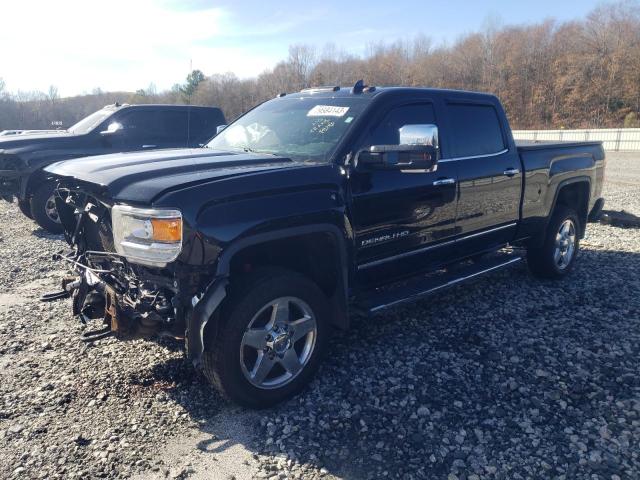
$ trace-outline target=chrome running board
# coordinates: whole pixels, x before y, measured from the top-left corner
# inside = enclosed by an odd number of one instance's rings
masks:
[[[521,261],[523,257],[512,254],[504,254],[497,257],[488,258],[457,269],[408,280],[389,287],[380,288],[367,293],[364,298],[357,302],[359,308],[371,314],[376,313],[387,308],[393,307],[403,303],[411,302],[441,290],[452,287],[471,280],[477,277],[506,268]]]

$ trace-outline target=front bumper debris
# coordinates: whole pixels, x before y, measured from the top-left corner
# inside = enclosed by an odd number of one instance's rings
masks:
[[[47,301],[71,296],[73,303],[73,313],[78,316],[83,323],[88,324],[97,320],[101,322],[101,327],[83,334],[82,341],[93,341],[112,336],[120,339],[147,338],[160,335],[170,336],[179,339],[184,339],[188,357],[196,366],[200,365],[205,346],[205,329],[226,296],[227,278],[217,277],[209,285],[197,302],[193,296],[190,308],[182,308],[176,300],[180,296],[177,290],[169,300],[169,293],[160,289],[148,290],[135,283],[141,283],[140,279],[131,277],[111,283],[106,279],[114,274],[104,269],[90,267],[68,255],[59,255],[58,258],[72,263],[78,276],[64,279],[62,291],[41,297]],[[128,289],[122,289],[127,281],[129,285]],[[153,302],[144,301],[153,297]],[[134,292],[138,293],[137,297],[132,296]],[[108,254],[100,253],[103,257]]]
[[[199,364],[204,350],[207,325],[214,325],[210,321],[226,295],[227,278],[214,277],[210,267],[202,268],[186,266],[174,263],[162,268],[134,264],[114,251],[109,205],[82,191],[58,188],[59,196],[55,201],[65,230],[65,237],[72,249],[64,254],[59,254],[56,258],[69,264],[75,273],[71,280],[64,280],[62,291],[48,295],[42,300],[50,300],[72,296],[73,312],[86,324],[99,322],[100,328],[84,335],[84,339],[97,339],[112,335],[122,339],[162,336],[184,339],[188,356],[195,364]]]

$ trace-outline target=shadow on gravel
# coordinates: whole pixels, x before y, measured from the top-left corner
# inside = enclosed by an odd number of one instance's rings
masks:
[[[36,237],[51,240],[64,240],[64,236],[61,234],[56,234],[50,233],[40,227],[36,227],[32,232],[32,235]]]
[[[255,434],[261,415],[228,404],[207,382],[201,374],[194,369],[190,361],[183,357],[173,359],[155,366],[142,374],[131,379],[131,383],[145,389],[157,389],[156,398],[171,400],[181,406],[200,431],[200,435],[184,439],[185,444],[173,445],[174,451],[168,452],[168,458],[179,464],[185,462],[187,458],[193,458],[194,450],[201,452],[205,455],[206,470],[220,468],[215,465],[226,452],[234,450],[234,447],[241,446],[240,452],[250,451],[255,452],[261,449],[261,443],[257,442]],[[224,468],[234,470],[233,462],[242,462],[243,453],[231,453],[231,461]],[[171,342],[173,348],[181,349],[180,342]],[[243,455],[249,457],[249,452]],[[186,459],[176,458],[182,456]]]
[[[354,319],[350,331],[335,338],[321,371],[307,391],[283,405],[252,415],[257,434],[248,436],[214,428],[223,402],[186,360],[175,360],[158,366],[138,381],[142,388],[157,388],[180,404],[212,439],[198,446],[205,452],[213,440],[224,440],[211,451],[217,452],[241,441],[248,449],[274,455],[273,463],[262,466],[264,474],[279,470],[277,456],[325,468],[329,473],[351,479],[388,478],[475,478],[583,478],[590,475],[633,477],[640,471],[636,453],[640,430],[640,286],[640,254],[626,252],[583,250],[572,277],[560,282],[535,280],[521,267],[489,277],[371,319]]]

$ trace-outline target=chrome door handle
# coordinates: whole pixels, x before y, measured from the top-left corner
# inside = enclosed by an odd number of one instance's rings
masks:
[[[503,173],[503,175],[512,177],[520,172],[519,169],[515,168],[507,168]]]
[[[456,183],[455,179],[451,178],[442,178],[444,179],[439,179],[433,182],[433,185],[436,186],[449,185],[454,184]]]
[[[156,145],[150,145],[144,144],[146,145],[142,145],[143,150],[144,149],[151,148],[155,148],[158,146]]]

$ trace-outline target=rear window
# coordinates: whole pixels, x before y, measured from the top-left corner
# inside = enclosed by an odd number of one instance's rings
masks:
[[[452,153],[454,157],[465,157],[492,154],[502,151],[506,148],[498,116],[494,107],[490,105],[464,104],[448,104],[448,111],[450,120],[451,136],[453,140]]]

